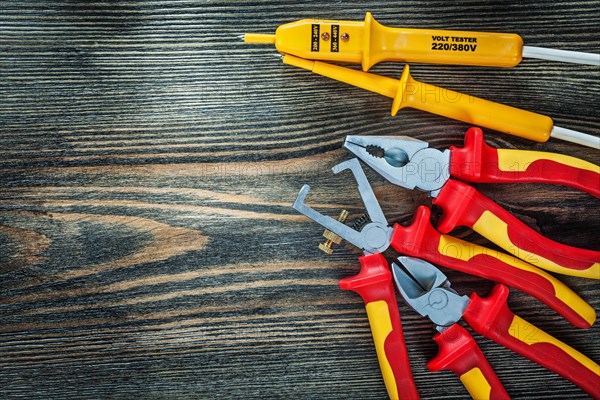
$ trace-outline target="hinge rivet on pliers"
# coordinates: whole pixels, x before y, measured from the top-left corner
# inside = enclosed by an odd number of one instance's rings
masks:
[[[334,233],[329,230],[325,230],[323,235],[327,240],[324,242],[319,244],[319,249],[328,254],[333,254],[333,244],[340,244],[342,239],[341,237]],[[345,210],[342,210],[339,215],[337,219],[339,222],[344,223],[349,215],[349,212]]]

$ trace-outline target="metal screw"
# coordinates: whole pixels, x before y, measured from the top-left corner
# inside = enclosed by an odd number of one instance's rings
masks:
[[[343,33],[340,37],[340,38],[343,42],[347,42],[348,41],[350,37],[348,33]]]
[[[325,242],[319,244],[319,249],[328,254],[333,254],[333,244],[340,244],[342,239],[341,237],[334,233],[328,230],[324,230],[323,236],[327,239]],[[339,215],[337,219],[339,222],[344,223],[349,215],[349,212],[345,210],[342,210]]]
[[[440,310],[446,307],[448,303],[448,295],[440,289],[436,289],[430,293],[428,297],[429,305],[433,308],[439,310]]]
[[[321,35],[322,40],[327,41],[328,41],[330,37],[329,33],[325,32],[324,31]]]

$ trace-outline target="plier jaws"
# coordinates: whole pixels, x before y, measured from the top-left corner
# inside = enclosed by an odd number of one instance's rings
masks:
[[[432,320],[439,332],[434,338],[440,347],[438,355],[428,363],[428,368],[433,371],[448,369],[456,373],[474,398],[508,399],[509,397],[489,363],[469,333],[457,323],[461,318],[476,332],[564,377],[577,385],[595,398],[600,399],[600,366],[587,357],[516,315],[508,308],[507,301],[509,292],[507,287],[501,284],[496,285],[488,297],[483,298],[474,293],[470,297],[458,295],[451,287],[445,275],[434,266],[423,260],[407,257],[399,257],[398,261],[406,268],[406,273],[397,263],[392,263],[392,273],[399,292],[406,302],[420,314]],[[481,373],[481,379],[476,382],[465,378],[476,367]],[[533,341],[530,336],[531,331],[536,335]],[[485,394],[480,390],[486,388]],[[523,334],[526,329],[529,333]]]
[[[331,169],[336,174],[347,169],[351,171],[357,183],[359,193],[362,199],[370,221],[359,231],[328,216],[322,214],[305,204],[305,200],[310,190],[310,185],[304,185],[301,189],[293,205],[293,208],[355,246],[363,250],[365,254],[371,254],[383,252],[389,247],[393,230],[389,225],[363,170],[357,158],[338,164]]]
[[[447,150],[443,152],[429,147],[428,143],[414,138],[402,136],[393,137],[387,136],[363,136],[355,135],[346,137],[344,146],[386,179],[392,183],[408,189],[417,189],[428,192],[435,197],[449,178],[450,154]]]
[[[443,332],[461,319],[470,301],[468,297],[459,295],[453,290],[447,277],[438,269],[428,262],[417,258],[403,256],[396,259],[405,267],[405,272],[396,262],[392,262],[392,270],[394,281],[399,292],[409,306],[421,315],[427,317],[435,324],[438,331]]]

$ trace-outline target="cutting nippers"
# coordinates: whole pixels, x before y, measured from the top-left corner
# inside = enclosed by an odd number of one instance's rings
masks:
[[[448,370],[452,371],[458,376],[474,399],[508,399],[509,397],[503,386],[472,337],[458,322],[462,319],[476,332],[568,379],[595,398],[600,398],[600,366],[579,352],[514,314],[507,306],[508,288],[501,284],[495,285],[488,297],[483,298],[474,293],[469,297],[458,294],[452,287],[446,276],[438,269],[428,262],[410,257],[398,257],[397,262],[392,262],[392,272],[397,289],[406,302],[418,313],[429,318],[435,325],[439,333],[434,337],[440,348],[438,355],[427,364],[431,371]]]
[[[428,147],[428,143],[409,137],[347,136],[344,146],[391,183],[410,189],[418,189],[429,193],[433,198],[432,202],[444,211],[436,229],[447,234],[459,225],[469,227],[515,256],[540,268],[563,274],[600,280],[600,252],[568,246],[549,239],[529,227],[496,203],[465,182],[520,183],[532,182],[565,185],[584,191],[596,197],[600,197],[600,166],[573,157],[552,153],[520,150],[492,148],[485,143],[481,129],[470,127],[465,136],[465,145],[461,148],[455,147],[442,151]]]

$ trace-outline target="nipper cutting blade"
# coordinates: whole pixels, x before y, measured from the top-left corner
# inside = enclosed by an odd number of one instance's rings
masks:
[[[397,259],[405,268],[406,272],[396,263],[392,263],[392,272],[397,289],[408,305],[421,315],[426,316],[434,323],[439,331],[443,331],[461,319],[464,312],[470,301],[469,297],[458,295],[452,288],[446,276],[438,269],[426,261],[415,258],[402,256]]]

